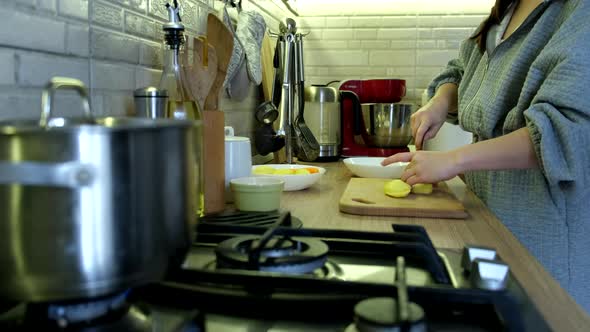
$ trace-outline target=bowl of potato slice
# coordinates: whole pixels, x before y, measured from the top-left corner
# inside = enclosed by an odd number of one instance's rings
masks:
[[[285,182],[284,191],[293,191],[306,189],[313,185],[322,177],[326,170],[322,167],[294,164],[266,164],[264,165],[256,165],[252,167],[252,176],[261,176],[279,178]]]

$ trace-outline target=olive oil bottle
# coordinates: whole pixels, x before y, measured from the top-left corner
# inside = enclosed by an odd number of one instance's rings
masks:
[[[168,118],[187,120],[193,120],[195,125],[193,132],[195,164],[194,165],[195,183],[191,189],[190,198],[196,214],[201,217],[204,215],[204,189],[203,166],[203,119],[202,112],[196,100],[190,92],[183,68],[187,64],[182,62],[187,58],[181,55],[185,52],[185,47],[184,26],[180,20],[178,4],[174,0],[174,6],[166,4],[169,16],[169,22],[163,25],[165,38],[164,45],[164,67],[162,76],[159,85],[159,89],[168,91],[168,102],[166,114]]]

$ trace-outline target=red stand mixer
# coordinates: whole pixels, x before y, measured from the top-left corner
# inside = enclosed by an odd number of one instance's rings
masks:
[[[412,138],[410,123],[410,117],[414,109],[413,105],[399,103],[406,93],[405,80],[397,79],[371,79],[367,80],[350,80],[342,82],[339,88],[341,96],[342,134],[342,157],[360,156],[381,157],[387,157],[396,153],[409,151],[408,144]]]

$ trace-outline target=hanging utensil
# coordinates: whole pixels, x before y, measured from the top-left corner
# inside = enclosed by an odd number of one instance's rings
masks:
[[[279,114],[277,109],[270,101],[266,101],[256,109],[255,116],[258,122],[262,125],[255,130],[254,144],[260,155],[265,155],[279,150],[285,146],[284,138],[277,136],[272,124],[277,118]]]
[[[197,100],[202,110],[204,107],[205,101],[216,79],[218,72],[218,60],[216,51],[208,42],[206,36],[200,36],[193,39],[193,62],[188,66],[183,68],[188,79],[188,85],[192,94]],[[185,63],[189,63],[188,58],[188,51],[184,53],[185,59]]]
[[[284,47],[283,54],[284,58],[283,63],[283,80],[281,98],[279,105],[280,121],[280,126],[277,135],[284,138],[285,142],[285,146],[286,162],[290,164],[293,163],[293,149],[294,145],[292,141],[293,137],[292,127],[293,123],[293,106],[294,102],[293,98],[294,94],[293,87],[293,59],[294,53],[293,51],[295,35],[289,32],[284,36]]]
[[[279,112],[276,106],[280,101],[281,84],[278,80],[278,86],[276,86],[278,74],[280,70],[278,58],[278,52],[275,52],[274,59],[270,59],[272,49],[268,49],[267,52],[263,52],[263,60],[265,64],[263,68],[265,72],[263,78],[264,97],[266,101],[259,105],[256,110],[255,116],[260,125],[255,129],[254,138],[255,147],[259,154],[264,155],[269,153],[278,151],[286,145],[283,137],[277,136],[272,123],[278,118]],[[264,47],[271,47],[268,38],[266,34],[265,39],[267,45]],[[275,93],[278,94],[276,104],[272,103],[275,97]],[[274,73],[269,73],[274,66]],[[277,42],[277,49],[280,42],[280,38]]]
[[[273,58],[274,75],[274,79],[272,89],[272,101],[275,106],[279,107],[280,102],[281,98],[282,74],[281,65],[281,45],[283,40],[282,36],[278,36]]]
[[[303,37],[301,34],[297,34],[295,40],[295,56],[297,73],[296,77],[298,78],[297,82],[298,92],[297,90],[299,112],[294,124],[294,130],[297,137],[298,151],[297,156],[300,160],[307,161],[314,161],[319,155],[320,148],[318,143],[311,130],[304,121],[304,107],[305,103],[304,88],[304,75],[303,52]]]

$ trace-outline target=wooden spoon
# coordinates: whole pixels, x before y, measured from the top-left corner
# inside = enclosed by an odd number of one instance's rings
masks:
[[[203,109],[205,100],[217,76],[218,65],[218,61],[215,49],[208,43],[207,38],[203,36],[193,38],[193,63],[186,67],[185,68],[185,75],[188,79],[189,88],[194,98],[196,98],[201,109]],[[185,52],[185,63],[188,63],[188,52]],[[208,45],[207,49],[204,45]]]
[[[223,83],[227,74],[227,70],[232,53],[234,41],[231,33],[220,19],[216,15],[209,13],[207,19],[207,36],[209,41],[216,51],[217,55],[217,74],[209,92],[205,100],[204,105],[204,110],[218,110],[219,104],[220,93],[223,87]]]

